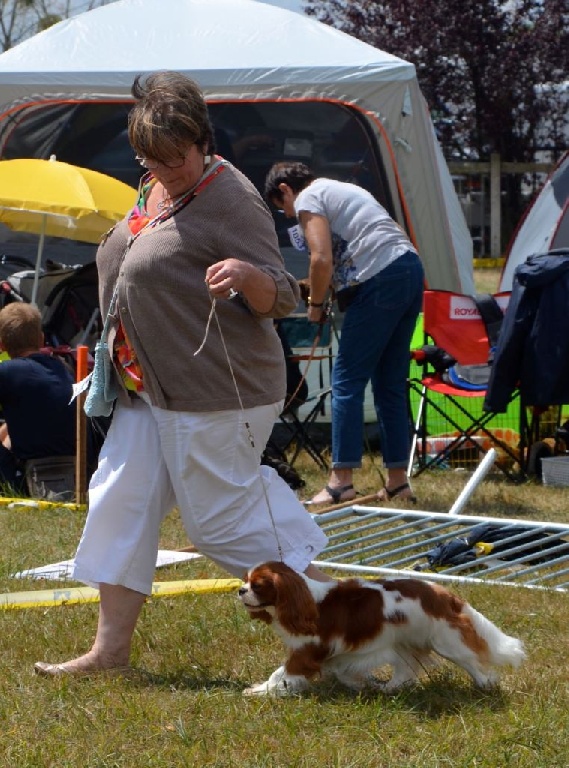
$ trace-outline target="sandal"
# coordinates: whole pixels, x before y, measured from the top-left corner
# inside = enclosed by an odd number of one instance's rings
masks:
[[[377,495],[378,501],[391,501],[400,498],[409,501],[415,505],[417,502],[417,498],[413,493],[409,483],[406,482],[390,490],[386,485]],[[409,491],[409,494],[404,492]]]
[[[314,506],[338,504],[344,502],[352,501],[355,497],[357,493],[350,494],[349,498],[343,498],[344,494],[348,493],[354,490],[353,483],[336,488],[326,485],[324,489],[330,498],[322,501],[307,500],[303,502],[305,506]]]

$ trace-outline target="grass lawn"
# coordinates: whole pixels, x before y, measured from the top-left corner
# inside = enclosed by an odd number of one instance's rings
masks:
[[[566,768],[569,764],[569,686],[568,593],[463,583],[454,589],[510,634],[523,638],[529,658],[521,670],[506,670],[498,690],[478,691],[463,672],[446,664],[419,685],[393,696],[356,694],[338,685],[318,684],[309,695],[287,699],[242,697],[244,687],[264,679],[283,660],[282,646],[265,625],[251,621],[233,593],[152,598],[146,604],[135,635],[132,676],[49,680],[33,675],[35,660],[60,661],[87,650],[94,633],[98,611],[97,604],[3,610],[0,640],[0,767],[12,768],[314,768]],[[40,510],[0,506],[0,589],[3,593],[77,585],[12,578],[15,572],[73,557],[86,513],[59,508]],[[568,491],[528,482],[517,486],[492,473],[475,492],[464,511],[468,514],[568,522]],[[421,474],[413,483],[422,510],[448,511],[467,481],[466,473],[448,470]],[[227,577],[206,559],[157,570],[158,581]],[[368,455],[355,480],[362,495],[382,487],[379,457]],[[175,512],[163,524],[160,547],[178,550],[188,544]],[[298,468],[306,482],[303,498],[321,489],[327,477],[304,455]]]
[[[476,290],[481,293],[497,293],[501,274],[501,268],[481,268],[475,270],[474,275]]]
[[[463,583],[455,589],[509,633],[523,638],[529,659],[519,671],[507,670],[498,691],[480,692],[459,669],[445,665],[421,685],[394,696],[355,694],[339,686],[319,684],[310,695],[289,699],[243,699],[241,692],[247,685],[265,678],[282,660],[282,648],[269,629],[249,619],[233,594],[152,598],[146,605],[135,636],[132,677],[50,680],[33,676],[34,660],[59,661],[86,650],[95,629],[97,606],[93,604],[3,611],[0,662],[0,765],[12,768],[120,768],[144,766],[278,767],[368,768],[372,766],[406,768],[465,767],[565,768],[569,763],[569,680],[567,622],[569,615],[567,594]],[[72,557],[85,514],[62,509],[38,510],[0,508],[0,535],[4,544],[0,561],[1,590],[8,593],[63,585],[10,578],[16,571]],[[567,490],[528,484],[515,486],[491,474],[470,500],[466,513],[567,521]],[[422,510],[448,510],[467,480],[464,474],[448,470],[419,476],[414,484]],[[220,577],[226,575],[204,559],[158,570],[157,581]],[[356,480],[362,494],[381,486],[377,457],[368,457]],[[161,547],[176,549],[187,544],[176,513],[163,526]],[[308,459],[299,466],[310,495],[326,478]]]

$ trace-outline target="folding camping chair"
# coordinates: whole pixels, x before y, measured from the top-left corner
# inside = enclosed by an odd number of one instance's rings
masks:
[[[316,422],[329,414],[329,401],[331,397],[331,377],[333,362],[333,342],[337,335],[331,313],[321,325],[308,321],[307,314],[289,316],[279,321],[281,332],[284,336],[290,350],[290,361],[300,366],[302,378],[297,391],[289,393],[279,420],[279,425],[285,437],[280,443],[280,450],[286,456],[289,465],[293,466],[302,450],[306,451],[323,470],[328,470],[328,462],[325,456],[326,447],[322,447],[316,435]],[[298,395],[302,389],[302,396],[299,403]]]
[[[415,419],[409,475],[417,475],[426,469],[444,466],[475,467],[486,452],[494,447],[498,453],[497,465],[511,480],[518,480],[523,472],[523,443],[522,415],[518,392],[513,393],[507,412],[499,414],[483,410],[491,353],[510,294],[506,293],[483,297],[472,297],[445,291],[426,291],[424,296],[423,317],[425,341],[431,343],[411,352],[411,358],[422,363],[421,376],[409,379],[410,407]],[[479,376],[479,384],[473,383],[473,373]]]
[[[93,351],[102,329],[98,298],[98,273],[95,261],[76,267],[63,279],[56,283],[47,295],[41,307],[43,328],[48,343],[55,346],[67,344],[73,346],[86,345]]]

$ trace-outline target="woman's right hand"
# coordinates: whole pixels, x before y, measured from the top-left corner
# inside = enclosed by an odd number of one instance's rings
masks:
[[[213,297],[230,299],[237,293],[242,295],[253,309],[262,314],[270,312],[275,302],[277,290],[274,280],[264,272],[253,265],[235,258],[229,258],[211,265],[207,270],[205,281]]]
[[[232,298],[235,293],[246,292],[248,285],[254,278],[253,273],[258,273],[258,270],[252,265],[234,258],[229,258],[211,265],[206,272],[206,283],[212,295],[216,297],[227,298]]]
[[[319,307],[309,306],[307,312],[307,316],[309,321],[317,323],[323,322],[324,318],[324,307]]]

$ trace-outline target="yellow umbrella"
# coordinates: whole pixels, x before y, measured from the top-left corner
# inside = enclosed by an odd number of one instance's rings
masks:
[[[50,160],[36,159],[21,159],[0,161],[0,222],[15,230],[40,234],[31,301],[35,303],[45,236],[55,236],[84,242],[97,243],[102,235],[116,222],[120,220],[134,203],[136,194],[133,188],[110,176],[84,168],[58,161],[52,156]]]

